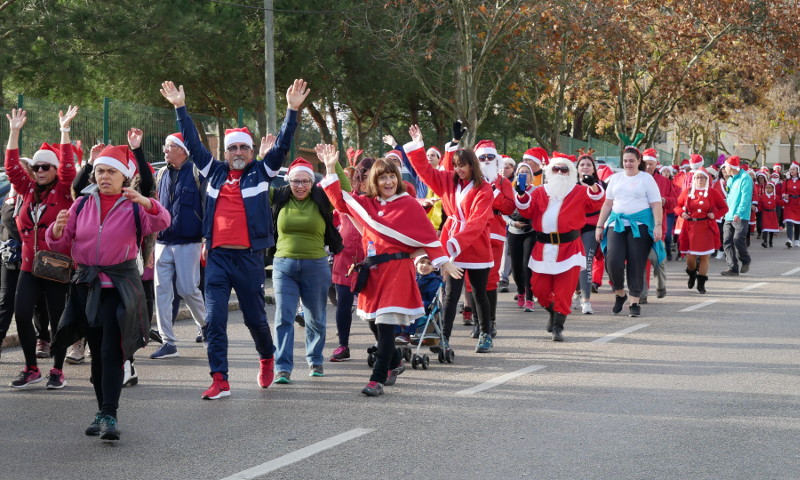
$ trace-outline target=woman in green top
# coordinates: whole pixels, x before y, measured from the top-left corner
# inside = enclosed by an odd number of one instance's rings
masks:
[[[309,367],[309,376],[323,376],[323,353],[326,329],[326,311],[327,293],[331,283],[331,273],[328,263],[327,247],[332,255],[342,250],[342,240],[332,221],[332,208],[322,188],[316,185],[313,168],[308,161],[298,157],[290,166],[287,174],[288,185],[270,191],[275,225],[276,247],[273,264],[273,285],[276,296],[276,320],[275,383],[282,384],[290,383],[293,366],[294,322],[298,301],[302,301],[305,319],[306,347],[306,357]],[[349,189],[349,184],[340,165],[337,171],[341,182]]]

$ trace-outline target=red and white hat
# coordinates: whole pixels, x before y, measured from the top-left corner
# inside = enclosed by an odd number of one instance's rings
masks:
[[[775,163],[773,166],[773,170],[777,172],[781,172],[782,170],[782,165],[779,163]]]
[[[667,165],[664,165],[658,168],[658,172],[662,175],[664,175],[668,173],[673,173],[673,170],[671,166]]]
[[[550,158],[550,163],[565,163],[565,161],[573,162],[573,164],[577,162],[576,156],[554,151]]]
[[[400,151],[396,150],[392,150],[390,151],[384,155],[384,159],[388,160],[392,157],[397,158],[398,160],[402,162],[402,154]]]
[[[680,169],[684,169],[687,170],[691,169],[690,163],[688,159],[683,159],[680,164]]]
[[[796,162],[792,162],[789,167],[789,171],[791,171],[793,169],[800,171],[800,164],[797,163],[799,162],[794,161]],[[35,155],[34,158],[35,160]]]
[[[690,198],[694,199],[694,194],[696,190],[707,191],[709,188],[712,179],[710,174],[705,168],[701,166],[693,172],[692,181],[692,187],[690,193]],[[706,176],[706,183],[704,187],[698,189],[695,184],[695,180],[700,176]]]
[[[645,161],[652,161],[658,163],[658,155],[656,149],[652,148],[649,148],[642,152],[644,162]]]
[[[174,133],[167,136],[165,142],[171,142],[178,146],[185,151],[188,156],[190,153],[184,142],[183,135],[180,133]],[[227,141],[227,133],[226,136],[226,148],[228,144]]]
[[[711,165],[706,169],[709,174],[710,174],[712,179],[716,178],[717,177],[719,172],[715,166]]]
[[[704,159],[701,155],[697,154],[692,154],[690,157],[690,162],[689,162],[691,170],[696,170],[703,166],[704,164]]]
[[[242,128],[226,129],[225,133],[224,142],[224,147],[227,149],[231,144],[236,143],[246,143],[251,149],[253,146],[253,141],[251,133],[247,127]]]
[[[426,155],[431,155],[429,154],[434,153],[440,158],[442,157],[441,151],[436,147],[431,147],[426,151]]]
[[[106,165],[116,169],[122,173],[128,179],[132,178],[136,170],[136,166],[130,162],[128,154],[129,150],[127,145],[122,145],[116,146],[110,145],[103,148],[98,157],[94,162],[94,166],[101,165]]]
[[[775,194],[776,190],[776,184],[773,182],[768,180],[765,185],[765,189],[764,192],[767,196],[771,196]],[[773,192],[771,193],[767,193],[766,190],[766,186],[772,186],[773,188]]]
[[[498,152],[495,145],[493,141],[489,140],[480,140],[475,146],[474,150],[477,157],[479,157],[482,155],[493,155],[498,156]]]
[[[740,161],[740,157],[735,155],[734,155],[727,158],[724,164],[728,166],[737,170],[741,169]]]
[[[545,149],[538,147],[534,147],[529,149],[524,153],[523,157],[523,161],[530,160],[536,163],[540,166],[543,166],[547,164],[549,160],[549,157]]]
[[[770,176],[771,181],[779,181],[780,179],[780,173],[776,172],[773,172]]]
[[[313,168],[310,162],[298,156],[289,166],[287,174],[287,178],[291,178],[297,173],[301,172],[305,172],[309,174],[313,180],[315,177]]]
[[[507,155],[502,155],[503,164],[506,165],[516,166],[516,163],[513,158]]]
[[[59,159],[55,149],[50,145],[46,143],[42,143],[40,148],[33,156],[31,166],[39,163],[49,164],[58,167],[59,165]]]

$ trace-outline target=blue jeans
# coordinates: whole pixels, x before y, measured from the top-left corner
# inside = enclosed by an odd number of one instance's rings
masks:
[[[306,358],[309,365],[322,365],[326,326],[326,306],[328,289],[331,283],[331,271],[326,257],[315,259],[295,259],[276,257],[273,263],[273,284],[276,295],[276,371],[291,372],[293,368],[294,320],[299,300],[302,301],[305,319],[306,345]]]

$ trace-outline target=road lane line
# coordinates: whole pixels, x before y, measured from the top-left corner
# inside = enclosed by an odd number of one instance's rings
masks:
[[[718,299],[713,299],[715,300],[709,300],[686,308],[681,310],[678,311],[680,312],[689,312],[700,309],[713,304],[719,301]]]
[[[534,365],[497,377],[496,378],[473,387],[456,392],[456,394],[461,396],[470,395],[492,388],[514,379],[523,375],[547,368],[543,365]]]
[[[221,480],[243,480],[256,478],[307,458],[326,450],[374,431],[374,429],[357,428],[308,446],[296,451],[249,469],[237,473]]]
[[[756,283],[743,288],[739,291],[745,292],[743,291],[748,291],[756,289],[769,284],[768,282],[759,282],[761,283]]]
[[[606,343],[621,337],[629,333],[645,328],[649,326],[649,324],[639,324],[619,331],[608,335],[598,339],[593,340],[592,343]]]
[[[798,267],[791,270],[781,274],[783,276],[789,276],[794,274],[800,272],[800,267]]]

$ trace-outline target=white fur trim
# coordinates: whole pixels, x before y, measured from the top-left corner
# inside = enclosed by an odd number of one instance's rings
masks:
[[[496,148],[487,147],[483,147],[475,151],[476,157],[480,157],[482,155],[492,155],[499,156],[497,151]]]
[[[494,266],[494,261],[489,262],[473,263],[454,261],[454,265],[466,269],[475,269],[490,268]]]
[[[446,246],[447,246],[447,253],[449,253],[451,259],[455,259],[461,253],[461,249],[459,243],[455,238],[452,237],[448,239]]]
[[[165,142],[170,141],[182,148],[186,153],[188,155],[190,155],[190,153],[183,141],[182,141],[177,137],[173,135],[168,135],[166,138]]]
[[[529,154],[525,154],[524,156],[523,154],[523,161],[525,160],[529,160],[533,161],[539,165],[540,167],[544,164],[543,160],[539,158]]]
[[[94,167],[101,164],[109,166],[116,169],[122,173],[126,178],[130,179],[133,175],[133,171],[117,159],[113,157],[104,156],[97,158],[94,162]]]
[[[347,192],[342,192],[343,197],[348,206],[351,210],[357,216],[356,220],[360,223],[368,225],[379,233],[398,240],[404,244],[414,247],[428,247],[430,248],[441,247],[441,242],[437,240],[428,244],[424,244],[405,235],[391,228],[372,219],[362,205]]]
[[[33,156],[32,160],[29,165],[33,165],[39,163],[43,163],[52,165],[58,167],[59,165],[59,161],[57,156],[54,151],[46,150],[38,150]]]
[[[658,162],[658,159],[659,158],[648,155],[644,155],[646,156],[643,156],[643,161],[648,161],[648,160],[656,162]]]
[[[224,140],[224,145],[226,149],[233,143],[244,143],[253,148],[253,141],[251,136],[243,132],[237,131],[225,135]]]
[[[320,183],[320,187],[325,187],[330,185],[338,181],[339,181],[339,179],[338,175],[334,174],[329,174],[324,177]]]
[[[418,149],[424,149],[424,142],[420,141],[421,142],[412,141],[402,146],[404,152],[408,153]]]
[[[522,202],[519,195],[515,195],[514,200],[515,198],[515,203],[516,207],[520,210],[524,210],[529,208],[531,204],[532,198],[532,197],[529,192],[526,192],[522,197],[523,199],[526,195],[527,197],[527,202]]]
[[[548,274],[553,275],[562,273],[567,271],[574,267],[579,266],[581,270],[585,270],[586,264],[586,260],[585,256],[577,252],[576,254],[562,261],[558,262],[536,261],[531,257],[528,263],[528,267],[534,272],[542,274]]]
[[[299,165],[292,168],[291,169],[288,173],[288,178],[289,176],[290,180],[295,173],[304,172],[308,173],[311,177],[312,181],[316,178],[312,169],[306,166],[300,165]]]
[[[448,152],[454,152],[458,150],[459,148],[459,144],[454,144],[450,142],[448,142],[445,146],[445,151]]]

